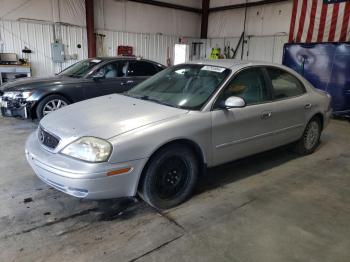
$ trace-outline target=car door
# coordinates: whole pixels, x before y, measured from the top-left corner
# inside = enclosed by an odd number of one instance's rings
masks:
[[[219,95],[213,107],[212,116],[212,134],[213,156],[213,161],[215,165],[223,163],[272,148],[273,134],[276,128],[270,89],[266,77],[261,68],[257,67],[254,67],[243,70],[235,75],[229,83]],[[223,109],[219,107],[227,98],[233,96],[237,96],[243,98],[247,106],[240,108]]]
[[[303,83],[290,73],[282,69],[275,67],[267,67],[266,71],[270,80],[272,91],[274,110],[274,124],[278,126],[274,136],[274,143],[276,146],[286,144],[298,140],[301,136],[304,130],[306,124],[307,114],[311,111],[312,105]]]
[[[159,71],[157,68],[153,63],[141,60],[132,60],[128,62],[130,63],[129,64],[127,72],[127,80],[129,87],[130,88],[140,83],[145,80],[149,77],[155,74]]]
[[[126,74],[128,64],[128,60],[119,60],[115,61],[109,62],[96,69],[94,73],[93,72],[89,78],[90,84],[86,86],[86,94],[87,98],[89,98],[116,93],[121,93],[128,90],[128,86],[127,82],[128,80]]]

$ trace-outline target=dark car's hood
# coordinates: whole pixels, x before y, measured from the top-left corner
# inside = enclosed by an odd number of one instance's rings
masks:
[[[75,82],[79,79],[62,76],[53,76],[55,77],[39,78],[24,78],[18,79],[14,81],[8,82],[0,87],[1,92],[2,91],[23,91],[35,89],[48,86],[71,82]]]

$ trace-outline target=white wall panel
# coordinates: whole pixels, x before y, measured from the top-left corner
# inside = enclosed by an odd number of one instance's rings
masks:
[[[159,33],[170,35],[179,35],[191,37],[198,37],[200,32],[200,23],[201,19],[199,14],[178,10],[133,2],[108,0],[95,1],[95,27],[102,30],[121,31],[139,33],[150,33],[154,34]],[[187,4],[189,7],[192,2]]]
[[[0,32],[3,43],[2,48],[0,47],[0,52],[4,52],[17,53],[19,57],[22,57],[22,50],[25,46],[32,50],[33,54],[28,55],[33,68],[32,71],[33,75],[50,75],[54,73],[54,65],[51,61],[51,51],[49,43],[53,41],[53,29],[52,25],[44,24],[33,24],[10,21],[0,21]]]
[[[283,32],[288,33],[290,24],[290,18],[292,11],[292,1],[287,1],[289,2],[285,2],[254,7],[248,8],[247,13],[247,17],[246,30],[248,35],[272,35]]]
[[[87,39],[86,28],[79,27],[75,26],[60,25],[62,43],[64,44],[65,48],[65,53],[69,56],[73,55],[77,55],[77,59],[72,59],[68,58],[64,63],[56,65],[56,72],[60,71],[60,70],[65,68],[80,60],[85,59],[88,57],[87,50]],[[79,43],[82,47],[80,48],[76,47]]]
[[[244,19],[244,13],[243,9],[236,9],[232,10],[209,13],[208,32],[208,38],[214,38],[231,37],[240,36],[243,31],[244,25],[243,23]]]
[[[179,36],[173,36],[157,34],[134,33],[128,32],[120,32],[108,30],[99,30],[99,33],[105,35],[102,44],[100,40],[98,40],[98,55],[103,56],[117,56],[117,49],[118,45],[128,45],[134,47],[134,54],[138,56],[158,62],[162,64],[166,65],[167,60],[168,56],[173,60],[173,49],[174,45],[178,42]]]
[[[0,52],[4,52],[17,53],[19,57],[23,57],[22,50],[25,46],[32,50],[32,52],[29,56],[30,63],[32,64],[32,72],[34,76],[45,76],[52,75],[55,73],[77,61],[75,60],[67,59],[66,63],[59,64],[52,62],[51,51],[51,43],[53,43],[53,24],[45,24],[0,20]],[[78,60],[85,59],[87,56],[86,43],[86,29],[84,28],[73,26],[65,26],[61,25],[61,36],[60,36],[65,47],[65,53],[68,55],[78,54]],[[82,49],[77,48],[77,44],[82,44]]]
[[[235,50],[239,41],[239,37],[229,37],[227,38],[215,38],[209,39],[209,42],[207,46],[207,57],[210,57],[211,49],[214,48],[220,48],[223,55],[225,46],[230,47],[230,49],[231,49]],[[236,59],[240,59],[241,57],[241,46],[239,46],[239,47],[236,54]],[[233,55],[233,52],[230,52],[230,55]]]
[[[133,2],[120,0],[94,0],[95,12],[95,26],[100,29],[140,33],[161,33],[169,35],[180,35],[192,37],[198,37],[200,32],[200,15],[195,13]],[[9,20],[16,20],[20,19],[29,20],[38,20],[50,22],[57,22],[80,26],[85,26],[85,0],[0,0],[0,19]],[[169,3],[178,4],[197,8],[201,8],[201,0],[161,0]]]
[[[246,35],[253,35],[257,36],[266,35],[272,35],[283,32],[287,33],[289,32],[290,18],[292,10],[292,1],[278,3],[265,5],[247,8],[246,27]],[[212,38],[241,36],[244,26],[244,19],[245,9],[241,8],[237,9],[215,12],[211,13],[209,16],[208,37]]]
[[[81,26],[85,26],[85,7],[84,0],[30,0],[32,1],[24,0],[0,0],[0,19],[11,20],[25,19],[34,20],[38,20],[54,22],[61,22]]]
[[[243,60],[250,60],[270,62],[277,63],[281,63],[283,54],[283,45],[288,42],[288,35],[277,35],[275,36],[262,36],[258,37],[252,36],[246,39],[247,42],[244,46]],[[224,47],[229,46],[234,49],[235,49],[239,40],[238,36],[234,38],[214,38],[210,39],[209,44],[207,50],[207,57],[210,57],[211,48],[217,47],[221,48],[222,54],[224,51]],[[240,44],[236,55],[236,59],[241,59],[242,46]]]

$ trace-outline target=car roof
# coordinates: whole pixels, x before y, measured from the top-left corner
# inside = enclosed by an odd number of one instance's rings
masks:
[[[286,68],[285,67],[279,64],[272,63],[260,61],[243,60],[231,59],[205,59],[201,60],[197,60],[188,62],[190,64],[200,64],[216,66],[228,68],[232,69],[234,71],[241,68],[251,66],[274,66],[282,68]]]
[[[150,60],[138,57],[132,56],[113,56],[109,57],[99,57],[89,58],[92,59],[97,59],[106,62],[106,61],[123,60],[127,60],[144,61],[149,62],[157,65],[161,65],[161,66],[165,67],[164,65],[155,61]]]
[[[137,60],[137,59],[139,60],[143,60],[143,59],[132,56],[114,56],[106,57],[98,56],[100,57],[95,57],[90,59],[97,59],[105,61],[120,59]]]

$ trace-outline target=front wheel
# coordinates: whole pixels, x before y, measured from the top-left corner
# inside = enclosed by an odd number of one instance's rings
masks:
[[[189,148],[179,145],[174,145],[162,149],[153,156],[147,166],[139,188],[139,194],[143,200],[155,208],[166,209],[176,206],[188,199],[188,198],[192,193],[197,181],[199,171],[197,158]]]
[[[297,143],[296,142],[295,148],[296,152],[302,155],[305,155],[313,153],[316,149],[320,142],[321,130],[321,123],[319,119],[315,117],[310,120],[310,121],[307,125],[304,131],[303,135]]]
[[[49,95],[40,101],[36,109],[36,114],[39,119],[43,118],[45,116],[50,113],[63,107],[68,105],[69,103],[69,101],[67,99],[60,95]]]

